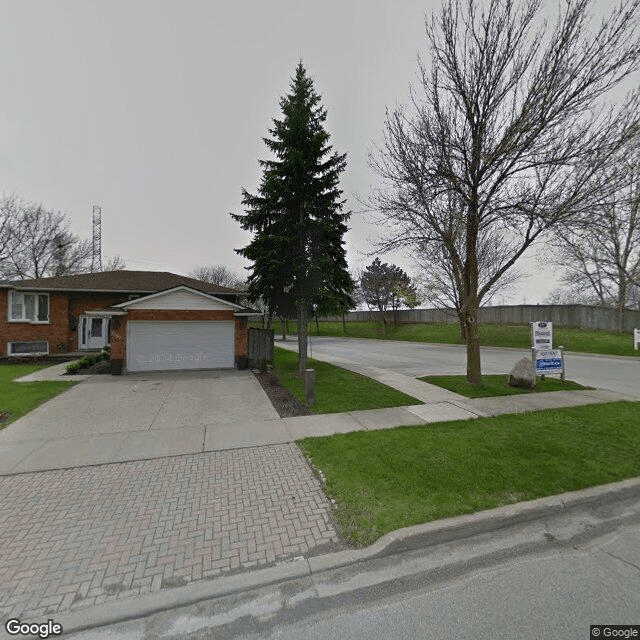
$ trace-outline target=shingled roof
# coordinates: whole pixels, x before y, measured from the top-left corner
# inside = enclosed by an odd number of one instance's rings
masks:
[[[138,271],[119,270],[115,271],[88,273],[64,276],[11,281],[0,282],[1,287],[8,287],[17,289],[75,291],[125,292],[146,293],[151,293],[172,288],[182,284],[203,292],[213,294],[238,294],[243,293],[238,290],[213,284],[192,278],[168,272]]]

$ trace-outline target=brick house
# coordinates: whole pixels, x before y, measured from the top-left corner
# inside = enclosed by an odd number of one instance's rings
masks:
[[[242,367],[247,353],[247,318],[261,314],[242,305],[243,292],[168,272],[130,271],[125,270],[6,282],[0,282],[0,355],[7,357],[99,349],[110,344],[112,360],[126,371],[145,371]]]

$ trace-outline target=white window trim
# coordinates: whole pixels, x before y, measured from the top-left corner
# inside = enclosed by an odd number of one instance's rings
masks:
[[[50,324],[50,296],[48,292],[26,291],[18,291],[10,290],[8,295],[7,314],[7,322],[12,323],[46,324]],[[12,319],[13,297],[15,294],[23,296],[27,294],[35,295],[34,310],[34,315],[36,319],[32,320],[24,318],[25,306],[23,297],[22,305],[23,317],[22,319]],[[41,295],[47,295],[47,300],[48,316],[47,320],[37,320],[38,313],[39,299]]]
[[[8,357],[25,357],[45,355],[49,355],[49,340],[14,340],[7,343],[7,353]],[[23,343],[27,342],[44,342],[47,346],[46,351],[31,352],[25,353],[12,353],[12,345],[16,343]]]

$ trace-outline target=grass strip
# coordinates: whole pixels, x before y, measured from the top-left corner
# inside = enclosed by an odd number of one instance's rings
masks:
[[[385,430],[358,432],[306,439],[299,443],[314,464],[325,476],[327,494],[336,501],[335,516],[344,537],[355,545],[368,545],[386,533],[403,527],[626,479],[639,475],[638,454],[640,447],[640,402],[618,402],[561,409]]]
[[[475,386],[468,383],[464,375],[429,376],[420,377],[419,380],[438,386],[470,398],[481,398],[512,395],[571,390],[590,389],[575,382],[547,377],[543,380],[538,376],[535,389],[527,389],[509,386],[507,382],[508,375],[503,374],[483,375],[481,385]]]
[[[69,388],[74,382],[59,381],[14,382],[15,379],[45,368],[47,365],[19,364],[0,364],[0,414],[8,414],[8,419],[0,424],[0,429],[29,412],[39,405]]]
[[[320,336],[350,337],[449,344],[461,344],[460,334],[458,324],[387,324],[372,322],[348,322],[344,332],[342,323],[319,322]],[[633,350],[632,334],[600,330],[589,330],[571,327],[554,326],[554,344],[563,346],[568,351],[609,355],[640,356],[640,352]],[[484,346],[523,348],[529,349],[531,345],[531,330],[529,325],[506,325],[484,324],[479,326],[480,343]],[[274,322],[275,337],[280,335],[280,322]],[[296,331],[296,322],[289,322],[289,328],[293,335]],[[310,333],[316,336],[316,326],[314,321],[309,327]]]
[[[367,377],[321,361],[308,359],[308,367],[315,369],[316,383],[316,403],[310,408],[314,414],[321,414],[421,404],[419,400]],[[297,399],[306,404],[304,389],[304,382],[298,375],[298,353],[275,347],[274,352],[274,372],[283,386],[290,390]]]

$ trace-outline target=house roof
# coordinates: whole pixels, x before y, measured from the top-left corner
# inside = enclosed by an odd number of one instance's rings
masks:
[[[239,294],[241,291],[168,272],[118,270],[114,271],[89,273],[64,276],[32,279],[0,282],[0,287],[24,290],[44,290],[108,292],[121,292],[152,293],[184,285],[202,292],[213,294]]]

